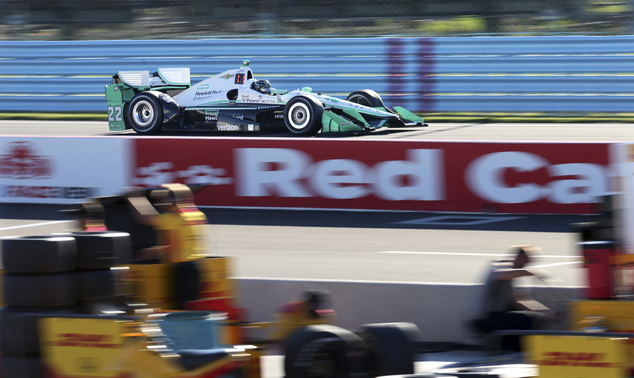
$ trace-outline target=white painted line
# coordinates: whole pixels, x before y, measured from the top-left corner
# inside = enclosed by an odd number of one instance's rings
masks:
[[[75,222],[72,220],[63,220],[61,221],[55,221],[43,222],[27,224],[23,225],[0,228],[0,232],[3,231],[18,229],[24,228],[35,227],[46,226],[56,224],[66,223],[71,222]]]
[[[371,280],[360,280],[338,279],[320,279],[298,278],[261,277],[250,277],[231,277],[234,279],[248,281],[266,281],[289,282],[307,282],[311,283],[316,282],[322,283],[369,284],[408,285],[446,286],[482,286],[481,282],[472,283],[462,282],[436,282],[414,281],[393,281]],[[576,289],[586,287],[584,286],[564,286],[568,289]]]
[[[451,282],[439,282],[405,281],[392,281],[370,280],[360,280],[338,279],[326,279],[294,278],[264,277],[233,277],[234,279],[255,281],[259,280],[268,281],[299,282],[309,282],[332,283],[340,283],[379,284],[402,285],[429,285],[436,286],[440,285],[457,286],[468,286],[481,285],[481,283]]]
[[[508,217],[492,216],[479,216],[443,215],[445,216],[440,216],[416,219],[407,221],[393,222],[395,224],[406,224],[429,225],[451,225],[456,226],[473,225],[477,225],[489,223],[501,222],[524,218],[521,216]],[[466,220],[468,221],[461,221]]]
[[[484,257],[505,257],[510,259],[514,256],[510,254],[469,253],[459,252],[434,252],[412,251],[378,251],[374,253],[389,254],[408,254],[431,255],[463,256]],[[581,258],[580,256],[558,255],[536,255],[535,258]]]
[[[584,262],[582,261],[571,261],[569,262],[564,262],[548,264],[532,266],[530,265],[529,264],[526,268],[529,270],[532,268],[544,268],[557,266],[575,264],[580,264]]]

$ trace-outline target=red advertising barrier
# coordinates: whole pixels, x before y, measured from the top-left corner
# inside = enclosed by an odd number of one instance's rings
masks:
[[[201,206],[354,209],[521,213],[595,213],[595,196],[610,191],[608,143],[546,143],[446,142],[311,139],[211,138],[136,138],[136,163],[132,185],[153,186],[166,182],[182,182],[188,184],[212,184],[197,195],[196,202]]]
[[[613,241],[591,241],[579,243],[584,257],[584,267],[586,270],[587,286],[585,290],[585,299],[612,299],[615,293],[615,278],[613,273],[615,269],[612,265],[612,258],[616,255],[615,244]]]

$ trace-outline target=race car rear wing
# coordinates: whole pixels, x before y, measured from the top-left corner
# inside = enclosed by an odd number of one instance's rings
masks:
[[[113,77],[113,83],[123,83],[134,88],[152,88],[170,86],[182,86],[191,87],[190,68],[159,68],[156,72],[150,75],[150,71],[120,71],[115,75]]]

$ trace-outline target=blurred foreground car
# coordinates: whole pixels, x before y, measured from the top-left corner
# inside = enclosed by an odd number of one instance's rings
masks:
[[[248,322],[245,309],[240,308],[230,257],[208,255],[194,260],[200,272],[195,299],[187,301],[184,312],[177,310],[174,264],[161,261],[150,262],[138,258],[140,252],[157,245],[156,235],[151,227],[137,222],[123,195],[93,199],[104,208],[104,214],[85,213],[69,212],[74,216],[104,221],[108,231],[79,231],[63,234],[13,237],[0,240],[3,266],[2,279],[4,308],[0,309],[0,378],[110,377],[171,378],[261,377],[260,356],[271,347],[281,347],[284,354],[284,377],[289,378],[369,378],[383,375],[410,374],[414,372],[415,353],[421,338],[417,327],[410,323],[367,324],[352,332],[333,325],[332,311],[319,305],[327,303],[324,296],[315,291],[283,306],[273,322]],[[156,198],[152,192],[162,188],[147,188],[143,194],[149,199]]]
[[[401,107],[387,108],[377,93],[371,90],[356,91],[348,95],[346,100],[316,93],[307,87],[292,91],[274,89],[267,80],[256,79],[246,60],[240,68],[226,71],[191,86],[189,68],[159,68],[153,75],[148,71],[121,71],[113,76],[113,84],[105,87],[108,106],[108,118],[110,131],[133,129],[140,134],[154,134],[164,129],[182,129],[239,132],[288,131],[297,135],[313,135],[319,132],[348,132],[369,131],[387,127],[427,126],[421,118]]]

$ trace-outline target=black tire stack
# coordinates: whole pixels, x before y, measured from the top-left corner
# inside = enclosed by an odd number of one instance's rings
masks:
[[[6,307],[0,310],[0,341],[3,354],[0,364],[0,375],[4,378],[39,378],[45,376],[39,343],[39,334],[37,324],[40,318],[56,314],[66,314],[75,312],[78,301],[77,258],[76,240],[69,236],[29,236],[2,240],[2,257],[5,273],[3,279],[4,300]]]
[[[3,277],[3,293],[5,308],[0,309],[0,348],[3,352],[0,363],[0,378],[44,378],[45,374],[41,356],[38,322],[41,318],[63,314],[98,313],[99,303],[112,306],[112,302],[117,300],[117,271],[110,268],[126,263],[130,260],[131,246],[129,233],[103,231],[10,238],[1,240],[2,260],[5,273]]]
[[[131,256],[131,241],[128,233],[111,231],[102,231],[96,232],[82,231],[69,234],[77,241],[78,296],[81,312],[91,314],[99,313],[103,307],[118,303],[123,303],[126,293],[122,292],[118,287],[123,280],[121,276],[126,270],[112,269],[130,262]]]

